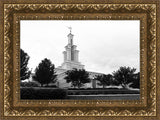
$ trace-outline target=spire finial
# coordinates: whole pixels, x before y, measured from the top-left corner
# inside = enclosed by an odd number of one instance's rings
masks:
[[[70,32],[71,34],[72,28],[71,26],[67,28],[71,31]]]

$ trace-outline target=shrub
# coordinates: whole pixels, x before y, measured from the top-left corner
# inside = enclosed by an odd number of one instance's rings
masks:
[[[39,87],[41,85],[37,82],[35,81],[32,81],[28,82],[21,82],[20,85],[22,87]]]
[[[44,87],[53,88],[57,88],[57,85],[53,84],[47,84],[49,85],[45,85]]]
[[[103,94],[139,94],[140,93],[138,89],[137,91],[135,90],[121,89],[108,89],[102,90],[104,89],[101,89],[97,90],[68,90],[68,95],[88,95]]]
[[[41,88],[37,87],[39,88],[21,88],[21,92],[20,90],[21,95],[21,99],[65,99],[67,96],[67,90],[63,89],[53,89],[45,88]]]
[[[35,90],[32,88],[20,88],[20,91],[21,99],[30,99],[35,98],[34,94],[35,95],[33,91]]]

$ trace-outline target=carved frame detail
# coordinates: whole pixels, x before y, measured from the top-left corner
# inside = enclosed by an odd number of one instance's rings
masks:
[[[156,116],[156,51],[156,4],[4,4],[4,69],[4,107],[4,116]],[[64,100],[60,101],[56,100],[50,101],[26,101],[20,100],[18,96],[19,94],[19,77],[19,59],[20,39],[19,34],[20,24],[20,20],[25,20],[29,19],[36,20],[42,19],[57,20],[67,19],[65,20],[75,20],[73,19],[84,20],[90,19],[99,20],[140,20],[141,24],[140,28],[141,28],[140,32],[141,52],[141,83],[145,83],[141,85],[141,100],[137,101],[86,101],[66,101]]]

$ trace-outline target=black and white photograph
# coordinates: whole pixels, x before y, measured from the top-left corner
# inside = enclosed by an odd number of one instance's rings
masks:
[[[20,20],[20,99],[45,100],[58,100],[56,99],[65,100],[140,100],[140,20]]]

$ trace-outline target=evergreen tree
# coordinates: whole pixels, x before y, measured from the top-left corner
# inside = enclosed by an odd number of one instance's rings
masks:
[[[52,64],[50,60],[46,58],[45,59],[41,61],[41,62],[38,66],[37,68],[36,66],[35,75],[33,77],[34,80],[38,81],[41,85],[42,86],[45,84],[47,84],[48,87],[48,84],[52,82],[53,83],[57,82],[56,81],[56,77],[57,75],[55,73],[55,68],[54,64]]]

